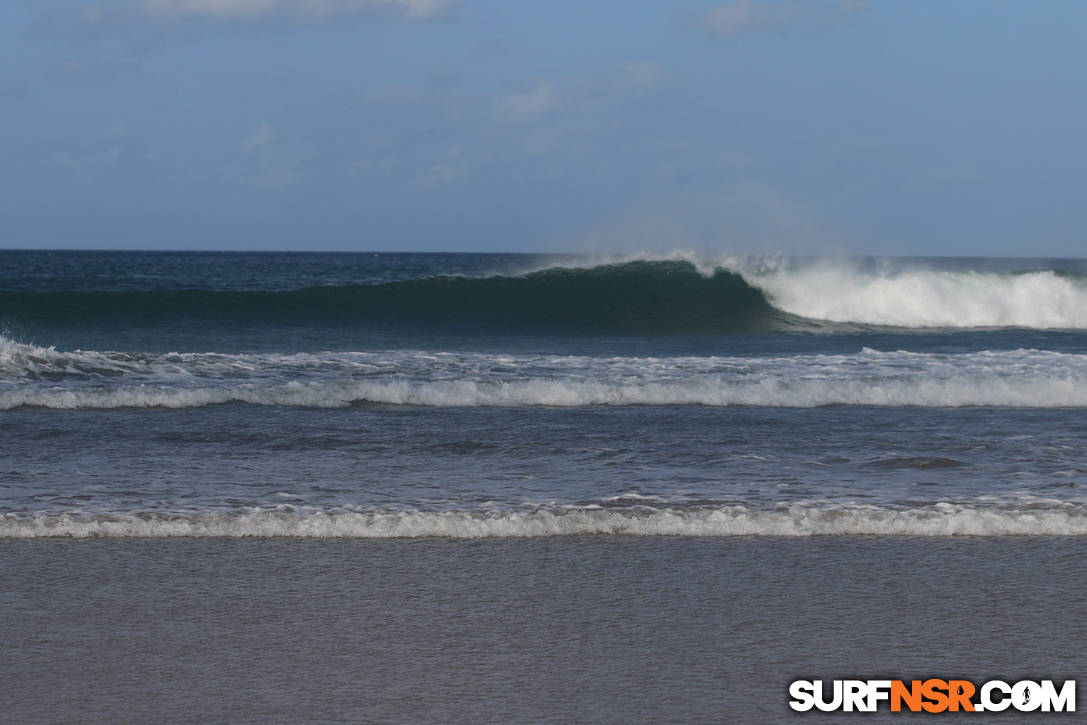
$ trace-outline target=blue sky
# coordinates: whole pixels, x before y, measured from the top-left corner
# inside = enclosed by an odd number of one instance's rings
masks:
[[[806,0],[507,2],[487,0],[30,0],[0,3],[0,244],[9,248],[288,249],[462,251],[664,251],[1083,256],[1087,105],[1083,73],[1087,2],[1047,0]]]

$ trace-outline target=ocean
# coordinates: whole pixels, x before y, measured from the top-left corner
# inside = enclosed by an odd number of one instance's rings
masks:
[[[790,711],[788,682],[816,678],[1075,679],[1087,665],[1087,260],[816,258],[675,254],[614,256],[479,254],[0,251],[0,690],[11,722],[719,722],[836,721],[835,716]],[[885,711],[877,719],[925,722]]]

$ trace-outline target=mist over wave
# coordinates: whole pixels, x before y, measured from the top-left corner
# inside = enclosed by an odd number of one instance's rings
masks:
[[[690,508],[655,508],[645,506],[619,510],[594,507],[573,507],[519,511],[403,511],[306,510],[284,507],[248,510],[243,512],[52,514],[0,514],[0,538],[205,537],[396,538],[475,538],[598,535],[650,536],[816,536],[847,535],[942,536],[1087,535],[1087,510],[1080,504],[1055,502],[1018,506],[941,503],[915,508],[864,505],[796,505],[774,509],[754,509],[739,505]]]

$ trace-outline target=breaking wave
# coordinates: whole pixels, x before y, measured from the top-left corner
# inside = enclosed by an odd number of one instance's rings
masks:
[[[584,268],[555,267],[514,276],[434,276],[380,283],[273,291],[180,289],[120,291],[0,292],[0,310],[23,323],[155,325],[195,320],[227,324],[305,324],[434,327],[470,332],[523,331],[628,334],[684,334],[744,332],[803,324],[770,305],[763,294],[737,274],[722,269],[703,276],[691,263],[683,261],[635,261]]]
[[[189,408],[228,403],[315,407],[337,407],[364,403],[424,406],[534,406],[659,405],[807,407],[838,405],[941,407],[984,406],[1038,408],[1087,406],[1087,355],[1025,349],[946,354],[864,349],[851,354],[800,354],[765,357],[722,356],[616,357],[398,351],[343,353],[249,354],[194,353],[138,354],[86,351],[64,352],[0,339],[0,408],[37,407],[58,409]]]
[[[414,511],[297,510],[290,507],[250,510],[243,512],[58,514],[0,514],[0,538],[209,537],[384,538],[445,538],[458,539],[603,535],[712,537],[735,536],[1007,536],[1012,535],[1087,536],[1087,507],[1071,503],[1009,507],[940,503],[917,508],[896,508],[864,505],[798,506],[765,510],[728,506],[683,509],[639,507],[621,510],[596,507],[492,512],[442,511]]]
[[[681,254],[568,264],[513,274],[482,276],[433,276],[363,284],[279,290],[177,289],[0,292],[0,314],[23,325],[159,325],[192,321],[228,325],[328,325],[341,327],[434,328],[461,333],[530,332],[630,335],[718,334],[837,329],[843,324],[916,328],[986,328],[1087,329],[1087,281],[1082,274],[1043,269],[1020,271],[972,271],[899,264],[730,258],[708,261]]]
[[[1081,380],[1059,380],[1012,381],[960,380],[917,382],[905,380],[875,385],[862,381],[796,381],[771,380],[752,384],[704,381],[628,384],[610,382],[535,380],[503,382],[396,382],[288,383],[277,386],[222,386],[182,389],[148,386],[113,389],[81,389],[9,390],[0,392],[0,410],[24,406],[58,409],[190,408],[234,402],[274,406],[339,407],[362,403],[443,407],[484,406],[537,406],[570,407],[600,405],[669,405],[811,407],[841,405],[909,407],[955,407],[976,406],[1042,408],[1087,407],[1087,388]]]
[[[1087,329],[1087,280],[1081,275],[1063,273],[1053,269],[1014,272],[958,271],[884,264],[863,265],[822,261],[804,265],[786,264],[737,264],[737,268],[747,282],[764,292],[776,307],[790,314],[822,321],[913,328],[986,328]]]

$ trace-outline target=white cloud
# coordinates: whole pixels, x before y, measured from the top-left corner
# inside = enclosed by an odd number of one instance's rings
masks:
[[[541,80],[537,82],[536,87],[531,91],[521,94],[511,94],[501,99],[498,104],[498,110],[501,115],[508,118],[529,118],[541,115],[556,108],[559,104],[559,100],[555,92],[555,82]]]
[[[661,70],[658,64],[645,62],[626,64],[623,69],[627,76],[628,87],[637,92],[646,92],[654,89],[659,84],[661,77]]]
[[[409,19],[418,20],[433,19],[443,14],[450,6],[450,0],[143,0],[142,9],[146,14],[159,19],[199,18],[233,20],[276,16],[297,18],[305,20],[320,20],[332,17],[351,14],[370,9],[385,9],[394,11]]]
[[[10,76],[0,75],[0,101],[7,100],[26,100],[30,98],[30,94],[26,84],[19,80]]]
[[[701,17],[701,25],[719,35],[728,37],[747,33],[778,32],[796,27],[828,27],[845,21],[867,8],[867,0],[734,0],[710,8]]]
[[[222,174],[223,182],[260,193],[281,191],[304,181],[308,175],[309,154],[289,137],[282,137],[270,123],[262,123],[250,132],[240,143],[244,153],[226,158]]]
[[[243,142],[243,147],[248,151],[253,151],[274,141],[277,137],[277,135],[270,125],[266,123],[256,128]]]
[[[458,175],[457,169],[447,164],[439,163],[431,166],[429,170],[423,175],[422,182],[423,186],[428,187],[435,187],[452,181],[456,179]]]
[[[74,57],[60,60],[49,68],[48,75],[53,78],[72,83],[84,83],[101,85],[110,83],[125,73],[138,73],[140,69],[139,63],[129,62],[114,63],[99,58],[89,57]]]
[[[42,167],[52,180],[65,183],[93,183],[116,172],[124,154],[124,135],[107,132],[96,137],[76,142],[66,143],[55,149],[42,159]]]
[[[35,12],[33,32],[52,37],[79,41],[92,40],[115,34],[126,33],[136,35],[152,30],[158,32],[173,26],[189,26],[201,23],[252,23],[269,22],[319,24],[366,14],[384,14],[410,21],[433,21],[448,17],[459,0],[99,0],[91,4],[51,0],[29,0]]]
[[[495,115],[506,120],[526,120],[540,117],[560,109],[573,116],[597,113],[647,96],[658,91],[663,84],[664,76],[658,64],[650,62],[631,62],[599,69],[585,71],[554,79],[539,79],[527,90],[499,97],[494,104]]]
[[[432,164],[428,170],[424,173],[421,180],[424,187],[436,187],[456,181],[463,175],[463,166],[466,160],[464,146],[456,145],[446,149],[439,160]]]

